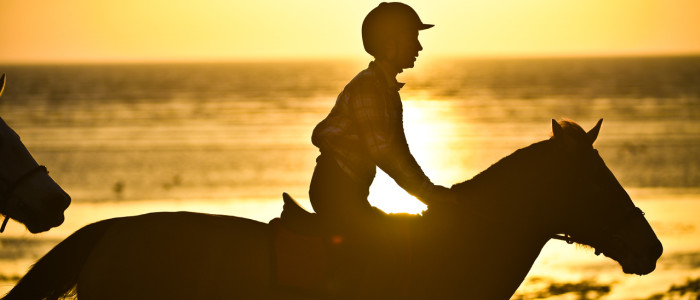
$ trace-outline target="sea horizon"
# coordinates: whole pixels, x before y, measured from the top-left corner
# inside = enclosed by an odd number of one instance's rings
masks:
[[[329,55],[327,56],[251,57],[226,57],[204,58],[133,58],[111,59],[107,58],[78,60],[65,59],[61,60],[51,59],[40,59],[28,60],[24,59],[0,60],[0,66],[9,65],[105,65],[124,64],[128,65],[137,64],[143,65],[156,64],[242,64],[306,62],[333,61],[372,61],[372,57],[368,55]],[[543,53],[521,54],[430,54],[420,53],[421,64],[425,60],[429,61],[434,60],[531,60],[550,59],[554,60],[561,59],[589,59],[662,58],[672,58],[695,57],[700,56],[700,52],[688,51],[684,52],[630,52],[608,53]]]

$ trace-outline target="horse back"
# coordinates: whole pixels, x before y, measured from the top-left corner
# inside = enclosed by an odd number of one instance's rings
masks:
[[[78,282],[78,294],[81,299],[207,299],[229,298],[233,295],[245,296],[260,296],[261,290],[269,290],[272,276],[270,228],[266,224],[238,217],[182,212],[162,212],[124,218],[114,223],[95,247],[84,267]],[[185,286],[190,288],[172,288],[176,286]]]

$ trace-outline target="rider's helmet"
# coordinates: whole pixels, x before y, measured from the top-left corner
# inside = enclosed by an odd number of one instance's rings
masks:
[[[364,48],[371,55],[376,56],[376,51],[383,42],[394,37],[401,32],[411,30],[423,30],[435,26],[431,24],[424,24],[420,19],[417,13],[409,6],[403,3],[395,2],[381,2],[378,6],[368,13],[362,24],[362,36]]]

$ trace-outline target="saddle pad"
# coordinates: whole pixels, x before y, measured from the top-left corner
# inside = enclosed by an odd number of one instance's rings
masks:
[[[303,235],[295,233],[285,228],[279,218],[275,218],[269,223],[272,227],[275,262],[276,267],[275,274],[275,278],[279,286],[305,290],[317,290],[322,287],[329,271],[329,256],[327,246],[323,239],[319,237]]]

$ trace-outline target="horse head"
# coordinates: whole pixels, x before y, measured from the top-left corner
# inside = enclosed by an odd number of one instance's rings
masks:
[[[561,186],[556,187],[561,210],[557,219],[569,243],[574,242],[595,248],[596,254],[603,254],[618,262],[625,273],[643,275],[650,273],[655,269],[657,259],[661,256],[663,249],[661,244],[641,210],[634,205],[630,197],[615,177],[593,146],[601,127],[602,119],[590,131],[586,132],[574,122],[552,120],[553,135],[551,140],[558,152],[561,174],[552,174],[563,178]]]
[[[0,214],[18,221],[24,224],[30,232],[35,233],[46,231],[63,223],[64,219],[63,213],[70,203],[70,197],[48,174],[45,167],[38,164],[21,141],[19,136],[0,118]],[[5,75],[0,76],[0,96],[4,88]],[[6,218],[2,225],[3,230],[6,223]]]

